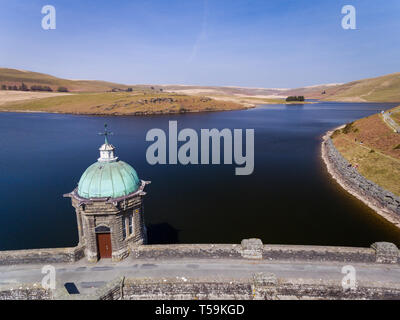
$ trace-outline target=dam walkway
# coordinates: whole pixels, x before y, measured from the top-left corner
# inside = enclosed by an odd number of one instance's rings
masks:
[[[58,254],[71,249],[41,249],[20,252],[16,251],[2,252],[0,258],[0,299],[177,299],[365,299],[400,299],[400,252],[394,244],[383,242],[374,243],[368,248],[309,246],[265,245],[258,239],[245,239],[241,244],[167,245],[148,245],[132,247],[130,255],[122,261],[114,262],[110,259],[103,259],[95,263],[88,262],[84,256],[75,261],[54,261]],[[45,255],[51,250],[53,255]],[[48,288],[48,283],[54,287]]]

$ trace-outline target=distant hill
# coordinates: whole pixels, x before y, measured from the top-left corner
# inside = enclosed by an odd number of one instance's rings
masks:
[[[228,87],[213,87],[168,85],[162,86],[157,86],[165,89],[163,90],[185,93],[195,94],[222,95],[227,95],[264,96],[282,98],[289,96],[303,96],[307,99],[315,99],[329,101],[369,102],[400,102],[400,73],[395,73],[374,78],[364,79],[343,84],[325,84],[313,86],[288,89],[260,88]]]
[[[59,78],[46,74],[28,71],[5,68],[0,68],[0,85],[14,86],[20,86],[22,82],[29,88],[33,85],[49,86],[51,88],[55,91],[60,87],[66,87],[71,92],[99,92],[110,91],[114,88],[125,90],[128,86],[121,84],[113,83],[104,81],[90,80],[70,80]]]
[[[330,101],[341,101],[364,102],[400,102],[400,73],[395,73],[387,75],[355,81],[325,89],[325,94],[313,93],[307,97]]]
[[[270,97],[275,96],[278,98],[285,98],[290,95],[304,95],[304,93],[311,96],[320,94],[323,90],[330,87],[330,85],[320,85],[309,87],[295,89],[265,88],[254,88],[227,86],[223,87],[219,86],[174,85],[128,85],[104,81],[92,80],[72,80],[55,77],[47,74],[29,71],[6,68],[0,68],[0,85],[15,86],[19,87],[22,82],[29,88],[33,85],[50,86],[55,92],[59,86],[65,87],[71,92],[103,92],[115,89],[125,90],[129,87],[139,90],[148,90],[176,92],[178,93],[202,95],[207,94],[227,96],[263,96]]]
[[[220,86],[207,86],[185,85],[158,85],[157,88],[161,88],[166,91],[171,91],[184,93],[195,94],[207,94],[232,95],[255,96],[267,96],[272,95],[279,96],[281,92],[285,92],[287,89],[261,88],[242,87]]]
[[[343,84],[326,84],[297,88],[254,88],[227,86],[223,87],[213,86],[179,85],[128,85],[96,80],[71,80],[59,78],[46,74],[28,71],[5,68],[0,68],[0,85],[15,86],[20,86],[22,82],[29,88],[33,85],[49,86],[55,92],[59,86],[67,88],[69,92],[104,92],[113,90],[126,90],[130,87],[137,90],[152,91],[165,91],[191,95],[204,96],[209,96],[215,98],[219,98],[234,97],[236,101],[241,97],[252,97],[258,99],[264,99],[268,104],[268,99],[284,99],[288,96],[305,96],[306,99],[314,99],[330,101],[375,102],[400,102],[400,73],[395,73],[374,78],[364,79]]]

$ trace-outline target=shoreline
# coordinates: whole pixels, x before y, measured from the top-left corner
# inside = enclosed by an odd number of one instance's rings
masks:
[[[356,198],[361,201],[370,208],[375,211],[375,213],[386,220],[392,224],[400,230],[400,216],[393,211],[381,205],[374,199],[364,194],[354,186],[349,184],[343,177],[340,173],[340,170],[336,167],[334,163],[330,161],[327,153],[327,149],[326,142],[330,139],[333,132],[344,127],[344,125],[327,132],[322,138],[321,149],[321,157],[325,165],[328,172],[333,179],[346,191]]]
[[[73,115],[92,116],[145,116],[168,115],[179,114],[202,113],[218,112],[235,111],[242,111],[247,110],[254,109],[260,106],[271,105],[280,105],[287,106],[294,105],[292,106],[315,104],[319,103],[319,101],[314,102],[299,103],[291,102],[287,103],[270,102],[266,102],[254,104],[246,103],[240,103],[243,107],[239,109],[234,109],[198,110],[179,112],[153,112],[139,111],[132,113],[96,113],[74,112],[53,111],[33,110],[24,110],[0,109],[0,113],[34,113],[57,114]]]
[[[175,105],[171,108],[167,107],[163,109],[150,107],[146,109],[129,111],[122,108],[118,108],[114,110],[114,106],[102,110],[98,109],[101,105],[94,107],[87,106],[76,108],[70,108],[64,105],[57,108],[53,106],[41,106],[37,108],[30,106],[29,102],[41,101],[41,98],[29,99],[24,101],[29,104],[25,106],[14,105],[16,101],[3,102],[0,95],[0,112],[9,113],[37,113],[60,114],[92,116],[143,116],[166,115],[193,113],[211,112],[234,111],[247,110],[256,108],[260,106],[274,105],[291,106],[303,106],[309,104],[316,104],[320,101],[303,101],[305,102],[291,101],[288,102],[283,99],[276,100],[272,99],[260,99],[256,97],[217,96],[206,95],[204,96],[190,96],[193,98],[198,99],[203,97],[214,100],[216,103],[210,106],[204,106],[200,102],[198,108],[195,104],[193,108],[182,108],[178,109]],[[218,105],[220,101],[226,103],[222,106]],[[63,94],[54,94],[58,96]],[[228,103],[234,104],[233,106]],[[70,92],[68,95],[72,95]]]
[[[138,111],[134,113],[97,113],[71,112],[53,111],[31,110],[1,110],[0,108],[0,113],[32,113],[55,114],[71,115],[82,116],[139,116],[146,116],[179,115],[195,113],[207,113],[216,112],[239,111],[243,111],[256,108],[258,106],[254,105],[255,106],[245,106],[241,109],[211,110],[197,110],[181,112],[146,112]]]

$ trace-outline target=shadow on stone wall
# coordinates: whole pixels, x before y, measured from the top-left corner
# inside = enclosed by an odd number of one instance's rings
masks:
[[[169,224],[167,223],[161,223],[159,224],[152,224],[147,226],[147,228],[148,244],[152,245],[153,244],[175,244],[179,243],[179,230],[176,229]]]

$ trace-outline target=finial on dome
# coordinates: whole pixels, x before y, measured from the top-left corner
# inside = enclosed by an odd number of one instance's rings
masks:
[[[113,132],[107,130],[108,125],[107,124],[106,122],[104,125],[104,133],[99,133],[99,135],[104,135],[105,137],[105,144],[109,144],[108,141],[107,136],[112,135],[113,135]]]
[[[100,158],[97,160],[100,162],[114,162],[118,160],[118,156],[117,158],[114,153],[115,147],[108,142],[107,136],[112,135],[113,133],[107,130],[107,124],[104,125],[105,129],[104,133],[100,133],[100,135],[104,135],[105,137],[105,143],[101,146],[99,150],[100,152]]]

